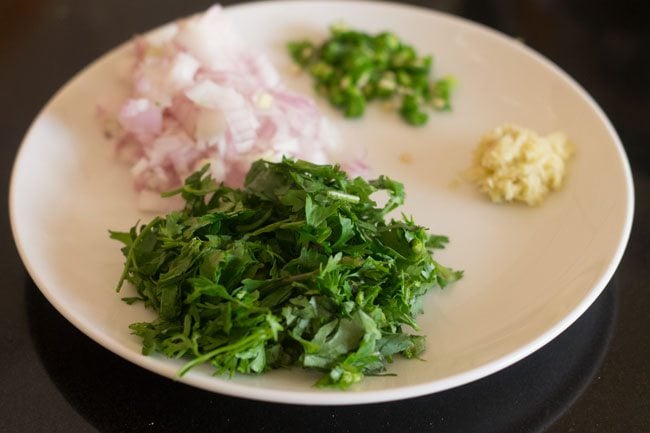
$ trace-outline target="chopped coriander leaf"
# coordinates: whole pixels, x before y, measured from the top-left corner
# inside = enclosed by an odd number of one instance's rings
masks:
[[[416,317],[421,312],[422,296],[434,287],[444,287],[462,277],[462,272],[442,266],[431,257],[434,249],[443,248],[449,240],[445,236],[433,235],[409,218],[387,220],[385,215],[403,204],[405,196],[403,184],[383,176],[373,181],[349,177],[338,167],[285,159],[278,164],[261,160],[254,163],[241,190],[218,185],[208,174],[207,166],[190,176],[182,187],[166,195],[181,194],[185,201],[184,209],[131,228],[128,232],[110,232],[110,237],[124,244],[125,268],[118,282],[118,292],[126,281],[133,285],[138,295],[124,298],[127,303],[141,302],[157,311],[159,318],[149,323],[133,323],[129,329],[142,340],[144,354],[161,353],[168,357],[189,359],[178,374],[182,375],[198,364],[209,363],[217,374],[258,374],[274,368],[296,365],[324,372],[317,385],[346,388],[368,375],[381,374],[397,355],[416,359],[424,350],[424,336],[408,334],[405,327],[417,330]],[[382,208],[371,197],[380,190],[389,196]]]

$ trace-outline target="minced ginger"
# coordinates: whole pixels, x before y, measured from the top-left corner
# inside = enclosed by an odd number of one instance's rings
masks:
[[[554,133],[544,137],[531,130],[508,124],[493,129],[482,137],[475,152],[473,165],[469,172],[471,177],[477,184],[480,190],[488,194],[493,203],[520,201],[532,205],[540,204],[549,192],[556,190],[561,186],[566,174],[568,161],[573,153],[573,146],[562,132]]]

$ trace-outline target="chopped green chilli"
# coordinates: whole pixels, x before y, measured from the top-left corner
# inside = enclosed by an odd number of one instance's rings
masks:
[[[118,292],[126,281],[135,287],[138,296],[123,299],[128,303],[141,301],[158,313],[153,322],[130,324],[132,332],[142,338],[144,355],[159,352],[169,357],[190,359],[178,374],[182,375],[196,365],[207,363],[213,366],[216,374],[261,373],[269,369],[298,366],[324,372],[317,385],[345,388],[361,380],[363,376],[383,373],[396,354],[412,359],[423,353],[425,336],[406,333],[405,327],[418,331],[415,318],[421,311],[422,297],[430,288],[446,286],[463,275],[442,265],[432,258],[432,250],[444,247],[448,238],[431,234],[408,218],[387,221],[386,215],[404,202],[403,185],[384,176],[370,182],[359,177],[350,180],[339,167],[286,159],[278,164],[260,160],[251,167],[242,190],[218,185],[207,173],[207,166],[189,177],[182,187],[165,195],[181,194],[185,201],[185,208],[134,226],[127,232],[110,232],[110,237],[124,244],[125,267],[118,284]],[[385,204],[379,207],[370,196],[381,190],[388,196]]]
[[[456,81],[450,76],[435,80],[431,78],[433,59],[431,55],[420,57],[412,46],[405,43],[392,33],[384,32],[375,35],[353,30],[341,25],[330,26],[330,37],[319,46],[309,41],[293,41],[288,44],[289,52],[294,61],[311,75],[317,92],[328,99],[331,104],[342,111],[347,118],[358,118],[364,114],[367,102],[374,100],[399,100],[399,113],[406,122],[415,126],[423,125],[429,120],[428,107],[441,112],[451,110],[451,92]]]

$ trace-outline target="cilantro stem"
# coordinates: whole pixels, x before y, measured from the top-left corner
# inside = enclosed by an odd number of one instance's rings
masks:
[[[202,189],[195,189],[189,186],[185,185],[181,187],[173,190],[166,191],[161,193],[161,196],[165,198],[173,196],[178,194],[184,192],[199,196],[204,196],[210,193],[215,192],[221,188],[218,185],[210,188]]]
[[[219,347],[194,359],[183,366],[178,372],[178,376],[181,377],[194,367],[208,361],[212,358],[220,354],[231,351],[235,352],[239,352],[247,348],[250,344],[260,340],[265,341],[273,337],[273,332],[269,329],[260,329],[249,336],[241,339],[234,343]]]
[[[340,200],[342,200],[353,203],[359,203],[360,199],[360,197],[358,196],[346,193],[336,190],[328,190],[327,195],[333,198]]]
[[[299,227],[304,224],[305,220],[295,221],[291,218],[286,218],[288,219],[281,220],[263,227],[251,233],[246,234],[245,237],[246,239],[250,237],[257,236],[261,234],[274,231],[278,229],[285,229],[290,228]]]
[[[289,277],[283,278],[282,281],[284,283],[289,283],[307,280],[308,279],[319,274],[321,270],[317,269],[313,270],[313,271],[300,274],[293,275]]]
[[[312,271],[299,274],[293,275],[279,279],[271,280],[269,281],[267,286],[264,286],[264,290],[272,289],[286,285],[294,282],[298,282],[307,280],[319,274],[321,269],[316,269]]]
[[[269,217],[270,217],[272,213],[272,209],[270,207],[265,213],[265,214],[260,217],[254,222],[250,224],[244,225],[238,225],[237,228],[238,231],[243,232],[249,231],[257,228],[267,221]]]

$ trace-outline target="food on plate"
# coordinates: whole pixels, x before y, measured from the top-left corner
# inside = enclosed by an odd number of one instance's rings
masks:
[[[411,153],[407,152],[403,152],[399,154],[399,160],[400,162],[405,164],[409,164],[413,163],[413,156]]]
[[[308,72],[313,78],[316,91],[328,99],[333,106],[341,110],[347,118],[358,118],[364,114],[367,103],[373,100],[397,100],[399,115],[408,123],[415,126],[424,125],[429,120],[428,107],[442,112],[451,109],[451,93],[456,81],[451,77],[432,80],[433,59],[431,55],[419,56],[414,47],[399,39],[395,34],[388,32],[373,34],[351,29],[344,25],[332,25],[329,38],[319,44],[306,40],[290,42],[289,51],[294,61]]]
[[[364,375],[381,373],[398,353],[407,358],[419,357],[425,348],[425,336],[408,333],[418,329],[415,318],[421,312],[423,295],[436,286],[442,288],[462,277],[462,273],[439,264],[432,256],[433,249],[443,248],[449,239],[431,234],[408,217],[388,220],[386,215],[401,205],[405,197],[402,184],[383,176],[369,182],[360,177],[351,178],[338,167],[284,159],[279,164],[259,159],[248,172],[243,190],[216,184],[207,166],[187,178],[183,186],[165,195],[180,194],[185,201],[184,209],[133,227],[127,232],[111,232],[111,237],[124,243],[125,268],[118,284],[118,291],[126,281],[134,286],[138,295],[123,299],[129,303],[140,301],[157,312],[157,319],[149,323],[134,323],[129,328],[142,339],[144,354],[159,352],[171,358],[192,358],[178,373],[182,375],[199,364],[210,363],[216,374],[259,373],[275,368],[299,366],[324,372],[317,385],[346,388],[362,379]],[[379,207],[372,197],[378,191],[386,203]]]
[[[130,79],[131,93],[112,117],[106,107],[100,107],[101,116],[108,121],[117,119],[120,128],[116,138],[118,155],[130,163],[135,187],[140,193],[140,209],[155,210],[161,205],[159,193],[179,186],[186,177],[209,161],[212,176],[218,181],[234,187],[240,186],[252,162],[261,158],[277,161],[286,156],[322,163],[337,162],[351,172],[362,174],[367,168],[360,154],[350,147],[341,150],[339,134],[321,114],[313,100],[288,90],[277,71],[266,55],[248,46],[235,30],[220,7],[216,5],[200,15],[179,21],[147,36],[139,37],[132,43],[134,62]]]
[[[518,201],[531,205],[539,205],[549,193],[560,188],[567,174],[567,164],[575,149],[564,133],[558,132],[543,137],[534,131],[511,124],[505,124],[494,129],[482,137],[474,154],[473,166],[469,171],[470,178],[475,181],[481,191],[487,193],[492,201],[497,203]]]

